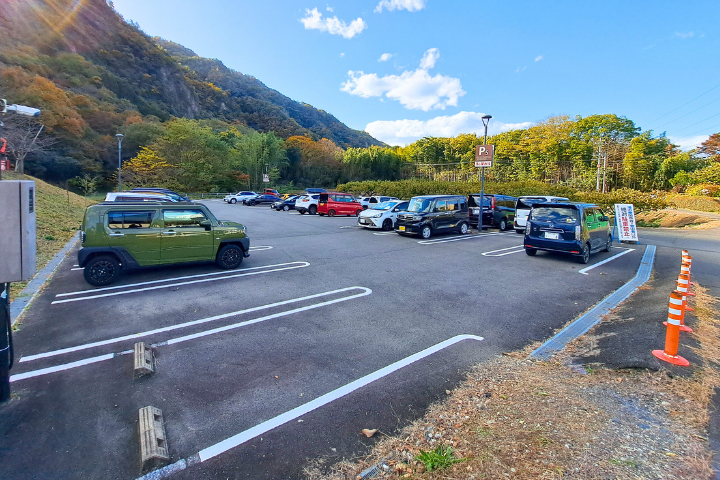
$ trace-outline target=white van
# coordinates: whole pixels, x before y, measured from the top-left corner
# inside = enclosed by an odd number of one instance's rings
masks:
[[[517,198],[515,206],[514,228],[518,234],[524,234],[528,216],[532,207],[532,203],[551,202],[566,202],[570,199],[563,197],[537,195],[533,196],[522,196]]]

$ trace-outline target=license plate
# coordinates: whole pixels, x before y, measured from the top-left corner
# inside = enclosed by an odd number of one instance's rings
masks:
[[[400,231],[405,231],[405,226],[399,226],[398,229]]]
[[[556,240],[559,239],[559,233],[553,232],[545,232],[544,236],[548,239],[552,239]]]

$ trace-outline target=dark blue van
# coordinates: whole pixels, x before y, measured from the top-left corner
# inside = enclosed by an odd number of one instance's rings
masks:
[[[524,240],[525,253],[532,257],[540,250],[562,252],[577,256],[579,263],[588,264],[591,253],[610,250],[612,243],[608,217],[596,204],[573,203],[569,202],[557,203],[533,203],[526,225]]]

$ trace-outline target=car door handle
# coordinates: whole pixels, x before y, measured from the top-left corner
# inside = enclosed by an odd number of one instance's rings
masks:
[[[163,231],[162,234],[165,235],[174,235],[177,233],[174,231]]]
[[[124,233],[114,232],[115,233],[110,233],[109,236],[114,237],[124,236]]]

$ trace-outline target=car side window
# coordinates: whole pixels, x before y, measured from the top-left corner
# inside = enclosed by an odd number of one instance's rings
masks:
[[[163,213],[165,228],[180,228],[199,227],[201,221],[208,219],[202,211],[203,210],[195,209],[188,209],[186,210],[164,210]]]
[[[155,211],[112,211],[108,213],[108,227],[112,229],[127,229],[148,228],[151,226]]]
[[[447,207],[447,202],[444,200],[440,200],[442,201],[437,201],[435,207],[434,211],[438,212],[442,212],[446,211]]]
[[[459,200],[459,210],[464,211],[468,210],[467,209],[467,200],[464,198]]]
[[[449,211],[457,211],[458,209],[458,204],[457,200],[448,200],[446,203],[446,210]]]
[[[584,211],[584,218],[586,223],[591,223],[595,221],[595,217],[593,211],[593,209],[587,209],[585,210]]]

